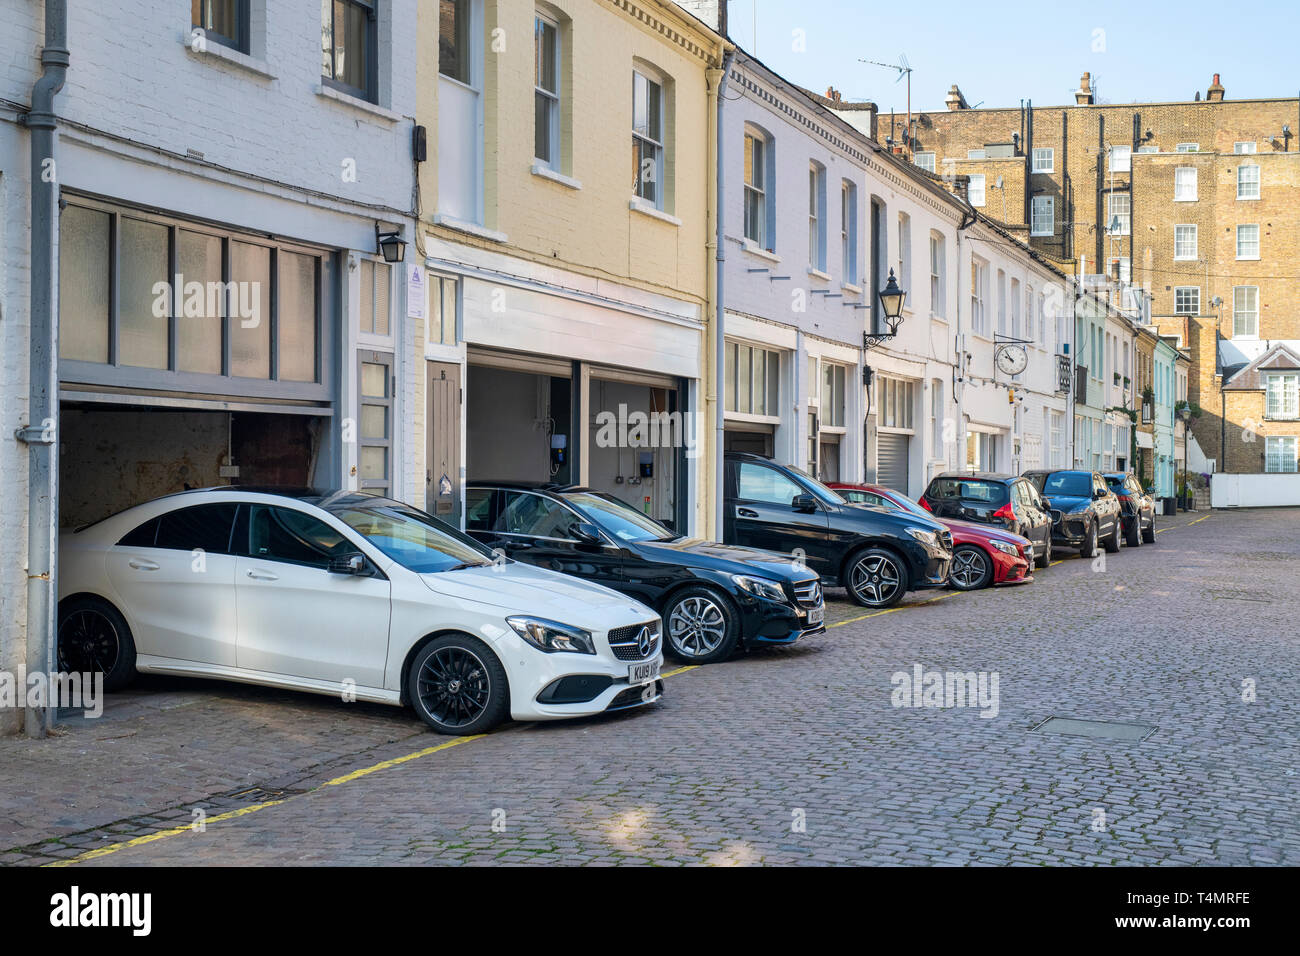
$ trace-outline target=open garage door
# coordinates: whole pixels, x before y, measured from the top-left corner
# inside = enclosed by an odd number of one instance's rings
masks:
[[[590,381],[587,486],[613,496],[672,528],[684,519],[678,508],[680,491],[678,482],[687,443],[697,438],[688,432],[690,424],[681,414],[676,381],[629,373],[593,369]]]
[[[77,527],[154,498],[188,489],[235,484],[304,487],[315,483],[322,443],[330,419],[319,415],[64,402],[60,412],[60,526]]]
[[[498,360],[495,356],[471,352],[466,375],[466,473],[469,481],[519,481],[569,483],[576,481],[576,468],[572,467],[572,403],[571,364],[537,359]]]

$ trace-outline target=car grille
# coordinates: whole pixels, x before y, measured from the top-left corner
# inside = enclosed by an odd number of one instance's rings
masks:
[[[793,587],[797,603],[803,607],[816,607],[822,604],[823,598],[820,580],[816,580],[796,583]]]
[[[944,529],[937,532],[939,542],[943,547],[945,549],[951,552],[953,545],[951,532],[946,529]]]
[[[1050,512],[1053,524],[1055,526],[1059,528],[1061,524],[1062,516],[1062,511],[1053,508]]]
[[[607,639],[614,656],[621,661],[639,661],[653,657],[658,648],[660,636],[660,621],[654,620],[639,624],[617,628],[608,633]],[[651,638],[648,652],[643,654],[640,649],[639,642],[641,631],[646,628],[650,629]]]

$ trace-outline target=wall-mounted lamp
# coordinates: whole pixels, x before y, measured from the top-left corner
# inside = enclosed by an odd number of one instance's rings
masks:
[[[891,268],[886,287],[878,293],[883,316],[889,331],[877,333],[864,333],[864,349],[871,349],[896,336],[898,327],[901,323],[903,306],[907,293],[898,286],[893,269]]]
[[[377,222],[375,227],[377,251],[382,255],[385,262],[390,263],[402,262],[405,256],[406,242],[398,232],[381,232]]]

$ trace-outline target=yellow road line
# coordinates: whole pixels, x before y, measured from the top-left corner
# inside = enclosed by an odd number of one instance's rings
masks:
[[[446,742],[383,761],[329,780],[303,793],[281,799],[268,801],[205,818],[204,825],[227,821],[278,805],[327,787],[343,785],[377,772],[488,736],[488,733],[454,738]],[[105,856],[123,850],[194,831],[192,824],[186,824],[90,850],[75,857],[43,864],[48,867],[65,867]],[[701,665],[687,665],[661,675],[661,678],[669,678],[696,669]]]
[[[91,850],[72,858],[52,862],[43,865],[47,867],[64,867],[98,858],[132,847],[144,845],[155,841],[189,832],[195,832],[193,823],[160,831]],[[287,802],[288,798],[279,800],[269,801],[220,814],[204,820],[204,826],[253,813],[266,808]]]

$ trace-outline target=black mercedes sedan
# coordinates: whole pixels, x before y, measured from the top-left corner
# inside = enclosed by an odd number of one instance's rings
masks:
[[[624,593],[657,610],[665,623],[665,653],[697,665],[724,660],[739,647],[792,643],[805,635],[824,631],[824,605],[818,573],[786,556],[681,536],[615,497],[580,487],[507,482],[471,482],[466,489],[466,530],[473,538],[513,559],[573,575]]]
[[[1099,541],[1109,553],[1119,552],[1121,546],[1122,520],[1120,502],[1102,475],[1087,470],[1061,470],[1057,471],[1030,471],[1023,474],[1045,498],[1051,509],[1053,521],[1053,542],[1058,545],[1078,549],[1082,557],[1094,557]]]
[[[808,566],[819,573],[827,586],[844,586],[855,604],[884,609],[896,605],[909,590],[943,587],[947,584],[952,557],[952,535],[938,522],[908,512],[849,502],[838,493],[800,470],[754,454],[729,451],[725,457],[724,541],[733,544],[790,554],[801,553]]]

